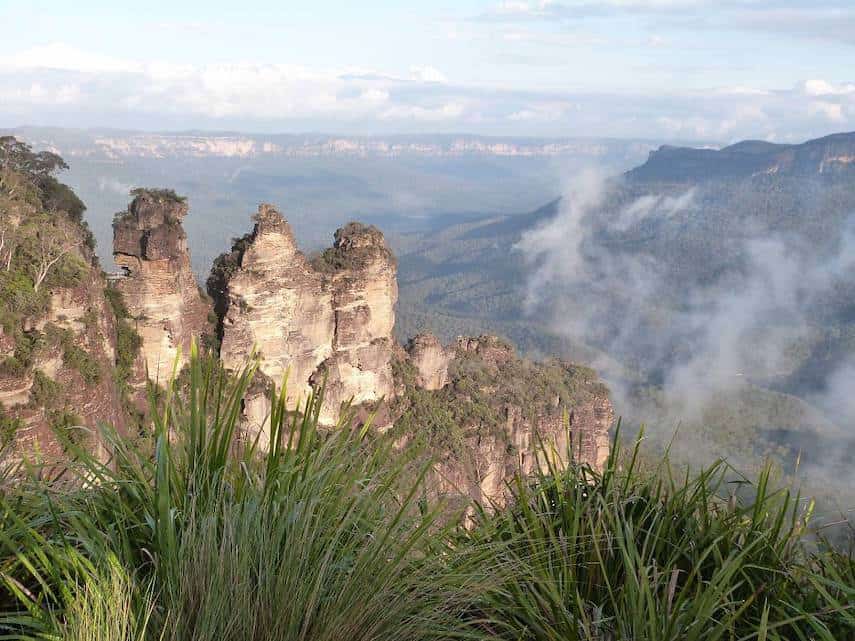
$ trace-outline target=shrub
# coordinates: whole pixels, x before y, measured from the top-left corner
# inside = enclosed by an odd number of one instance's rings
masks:
[[[558,470],[551,466],[534,480],[516,479],[512,509],[492,515],[482,512],[480,526],[466,536],[474,541],[506,540],[502,560],[518,569],[485,600],[483,615],[493,638],[536,641],[620,639],[670,640],[675,639],[843,639],[855,634],[855,583],[851,582],[853,559],[828,550],[811,552],[802,539],[811,510],[786,491],[772,491],[769,467],[751,487],[750,500],[742,500],[729,489],[734,473],[721,461],[693,476],[674,479],[666,460],[654,475],[639,472],[638,447],[625,461],[617,446],[602,474],[584,465]]]
[[[87,385],[95,385],[101,380],[101,371],[98,362],[85,350],[79,346],[68,341],[64,346],[63,357],[64,364],[78,371]]]
[[[0,453],[2,453],[3,448],[7,447],[14,439],[17,432],[23,425],[21,419],[17,417],[10,416],[4,408],[0,407]]]
[[[136,197],[149,198],[155,200],[178,203],[186,203],[187,198],[179,195],[172,189],[164,188],[135,188],[130,191],[130,195]]]
[[[62,389],[59,383],[49,377],[42,370],[35,370],[33,377],[33,384],[30,392],[31,404],[36,407],[51,408],[57,401]]]

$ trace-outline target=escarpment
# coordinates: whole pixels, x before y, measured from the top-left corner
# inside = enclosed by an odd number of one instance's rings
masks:
[[[176,362],[179,368],[188,360],[191,341],[211,331],[209,317],[211,305],[202,295],[190,266],[190,258],[185,234],[181,222],[188,212],[187,203],[172,191],[139,189],[132,192],[135,197],[126,211],[117,215],[113,223],[114,233],[113,251],[115,261],[124,274],[116,284],[124,299],[142,341],[141,349],[142,361],[150,379],[161,383],[169,377]]]
[[[286,402],[293,409],[315,389],[325,390],[320,420],[326,427],[335,425],[345,404],[373,413],[377,429],[395,429],[401,443],[423,440],[440,461],[434,481],[435,492],[467,495],[486,503],[503,503],[507,481],[517,472],[531,473],[538,464],[535,452],[540,445],[548,447],[562,464],[569,462],[570,452],[578,460],[600,468],[609,452],[608,430],[614,417],[607,390],[592,370],[557,361],[538,364],[518,357],[510,345],[496,337],[460,338],[454,345],[444,346],[431,334],[416,335],[403,349],[392,340],[397,297],[396,262],[380,231],[354,222],[336,231],[334,245],[310,259],[298,249],[290,226],[273,206],[260,205],[252,232],[236,240],[231,251],[217,258],[207,285],[220,319],[220,357],[227,370],[238,371],[255,349],[260,373],[243,401],[246,432],[266,444],[269,386],[287,381]]]
[[[315,387],[323,384],[325,395],[320,420],[326,426],[337,422],[342,403],[365,404],[393,394],[391,362],[393,342],[392,335],[397,289],[394,260],[379,230],[354,223],[336,231],[334,245],[310,262],[297,247],[290,226],[273,206],[263,204],[256,215],[253,232],[235,242],[232,252],[218,257],[208,284],[221,318],[221,359],[227,370],[240,368],[254,348],[258,353],[260,374],[279,386],[287,378],[287,401],[292,407]],[[256,395],[247,400],[249,423],[254,431],[263,428],[266,405]]]
[[[510,345],[495,337],[461,338],[446,347],[430,334],[418,334],[404,348],[393,340],[398,293],[396,260],[379,229],[353,222],[335,232],[333,246],[309,258],[299,250],[289,224],[272,205],[260,205],[251,230],[215,261],[207,285],[214,303],[201,295],[190,267],[186,235],[180,223],[189,210],[184,200],[168,190],[135,190],[129,208],[114,219],[114,256],[121,270],[108,284],[93,255],[91,237],[81,219],[83,205],[49,175],[32,177],[0,164],[0,404],[0,438],[14,441],[22,452],[62,456],[66,443],[92,436],[76,428],[106,422],[124,430],[142,417],[147,378],[161,384],[187,360],[193,340],[203,343],[227,370],[238,371],[254,358],[258,371],[243,399],[242,431],[264,448],[267,444],[270,387],[285,385],[288,411],[296,410],[309,394],[323,389],[319,421],[327,430],[335,427],[347,406],[354,407],[357,424],[370,414],[377,431],[392,430],[397,444],[423,443],[437,463],[431,478],[431,491],[501,505],[506,499],[507,482],[517,473],[530,474],[545,462],[536,456],[537,447],[546,446],[562,466],[574,458],[600,468],[608,452],[608,430],[613,417],[607,391],[591,370],[558,361],[535,363],[519,357]],[[65,211],[50,204],[61,189]]]

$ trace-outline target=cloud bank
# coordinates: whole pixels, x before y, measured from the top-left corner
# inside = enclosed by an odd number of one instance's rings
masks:
[[[791,88],[774,91],[737,86],[657,95],[499,89],[455,83],[453,74],[428,64],[412,66],[405,78],[374,69],[347,67],[326,69],[290,64],[221,63],[197,65],[110,57],[56,43],[0,57],[0,126],[39,125],[132,127],[147,129],[242,129],[262,132],[319,130],[352,133],[464,132],[542,136],[579,135],[727,142],[746,137],[791,141],[855,126],[855,84],[808,79]]]

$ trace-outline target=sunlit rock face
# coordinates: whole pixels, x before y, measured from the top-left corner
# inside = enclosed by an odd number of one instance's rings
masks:
[[[442,389],[448,383],[448,367],[453,354],[453,350],[446,350],[435,335],[428,333],[422,333],[411,339],[406,348],[409,360],[417,370],[416,384],[423,389],[430,391]]]
[[[289,224],[271,205],[260,205],[252,233],[237,242],[228,259],[227,278],[223,288],[221,358],[226,369],[238,370],[255,349],[259,359],[259,371],[279,386],[287,376],[286,398],[292,409],[314,389],[324,385],[325,395],[320,418],[322,425],[336,424],[343,403],[362,405],[393,394],[391,365],[392,337],[397,289],[395,261],[381,233],[375,228],[352,223],[336,232],[334,245],[310,262],[297,247]],[[244,403],[252,415],[249,430],[264,429],[263,403],[253,396]]]
[[[331,286],[335,325],[331,357],[325,361],[319,374],[326,376],[325,396],[321,416],[322,422],[335,422],[342,403],[351,402],[355,405],[370,403],[393,396],[394,388],[391,365],[395,316],[394,308],[398,297],[396,262],[381,232],[372,226],[351,223],[336,232],[334,245],[314,262],[317,267],[329,273]]]
[[[262,205],[254,219],[255,227],[239,258],[239,265],[228,281],[228,300],[222,328],[221,358],[226,369],[238,370],[255,350],[259,358],[259,369],[279,386],[288,374],[287,388],[288,406],[292,407],[310,392],[309,380],[320,364],[331,355],[335,327],[330,286],[323,276],[315,271],[297,247],[290,226],[272,206]]]
[[[181,221],[189,213],[186,203],[169,191],[140,190],[124,214],[114,220],[114,260],[126,275],[117,284],[134,319],[136,328],[142,339],[141,355],[150,379],[162,383],[168,379],[176,362],[180,369],[189,359],[191,341],[210,331],[210,303],[202,296],[191,268],[186,236]]]

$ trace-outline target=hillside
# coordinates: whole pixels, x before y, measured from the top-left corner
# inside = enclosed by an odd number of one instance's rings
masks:
[[[848,488],[850,478],[844,471],[855,441],[850,428],[855,419],[847,394],[855,361],[855,294],[850,273],[855,260],[853,155],[855,134],[839,134],[793,146],[747,141],[718,150],[665,147],[651,153],[646,163],[616,178],[579,174],[562,198],[529,213],[491,217],[400,240],[401,303],[399,317],[407,331],[431,330],[447,337],[474,323],[489,326],[533,354],[559,353],[594,365],[604,373],[617,394],[616,411],[630,423],[660,424],[658,436],[666,444],[679,424],[689,459],[699,452],[730,455],[752,467],[771,454],[789,470],[802,452],[801,477]]]
[[[124,432],[131,419],[126,380],[134,366],[138,338],[126,319],[126,311],[118,293],[108,288],[95,255],[92,235],[82,218],[85,206],[70,189],[55,178],[55,174],[66,168],[61,158],[47,152],[33,153],[29,147],[10,138],[0,138],[0,292],[0,403],[2,407],[2,445],[12,443],[18,456],[49,459],[63,454],[63,438],[100,447],[90,432],[99,422],[108,421]]]

